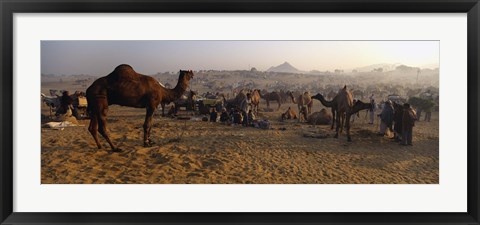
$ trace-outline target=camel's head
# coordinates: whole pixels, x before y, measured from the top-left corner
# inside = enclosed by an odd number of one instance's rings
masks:
[[[354,103],[352,108],[354,112],[358,112],[358,111],[366,109],[370,109],[372,108],[372,104],[370,103],[365,103],[360,100],[356,100]]]
[[[318,93],[310,98],[319,100],[323,98],[324,98],[322,94]]]
[[[187,80],[185,81],[191,81],[189,80],[193,79],[194,75],[192,70],[180,70],[180,78]]]

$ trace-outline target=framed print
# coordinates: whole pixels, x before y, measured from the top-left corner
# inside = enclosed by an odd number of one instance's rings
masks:
[[[104,224],[108,223],[191,224],[300,224],[304,223],[335,224],[479,224],[478,151],[478,1],[342,1],[338,2],[318,1],[301,2],[285,1],[186,1],[124,1],[18,1],[2,1],[1,115],[2,131],[0,213],[2,224]]]

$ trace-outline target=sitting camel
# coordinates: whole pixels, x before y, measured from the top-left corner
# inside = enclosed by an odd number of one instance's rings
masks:
[[[331,122],[333,118],[331,113],[329,113],[326,109],[322,109],[318,112],[315,112],[308,116],[308,120],[306,121],[310,124],[315,125],[329,125]]]
[[[98,139],[97,131],[105,138],[114,152],[120,151],[110,140],[106,126],[107,124],[107,118],[108,106],[114,104],[138,108],[146,108],[146,114],[145,121],[143,125],[144,133],[144,146],[151,146],[153,142],[150,138],[150,133],[153,115],[159,104],[165,102],[172,102],[182,96],[189,85],[189,82],[194,76],[193,72],[181,70],[176,87],[172,89],[168,89],[161,86],[154,78],[135,72],[131,66],[124,64],[117,66],[109,75],[97,79],[87,89],[86,94],[88,105],[87,109],[91,119],[90,124],[88,129],[92,135],[99,149],[102,147]]]
[[[298,118],[297,115],[294,110],[290,109],[292,108],[290,106],[286,112],[282,114],[281,118],[282,122],[283,120],[292,119],[296,119]]]

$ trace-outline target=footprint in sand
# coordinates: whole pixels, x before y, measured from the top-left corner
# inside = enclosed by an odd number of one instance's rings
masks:
[[[213,159],[209,159],[202,161],[202,167],[218,167],[223,166],[223,162],[220,160],[212,158]]]

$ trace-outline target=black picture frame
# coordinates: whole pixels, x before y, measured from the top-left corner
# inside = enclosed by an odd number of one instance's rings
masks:
[[[0,218],[1,224],[168,224],[336,224],[475,224],[479,224],[479,177],[478,130],[480,126],[478,119],[479,103],[479,40],[479,16],[480,8],[478,0],[336,0],[249,0],[245,1],[237,0],[224,1],[216,0],[96,0],[74,1],[60,0],[0,0],[1,20],[1,39],[0,43],[2,52],[0,63],[1,72],[0,79],[1,86],[0,97],[1,101],[0,170]],[[13,80],[13,13],[83,13],[81,12],[96,13],[156,13],[160,12],[177,13],[185,12],[194,13],[344,13],[468,13],[468,35],[468,142],[468,213],[463,213],[212,213],[25,213],[13,212],[13,164],[12,160],[13,150]]]

